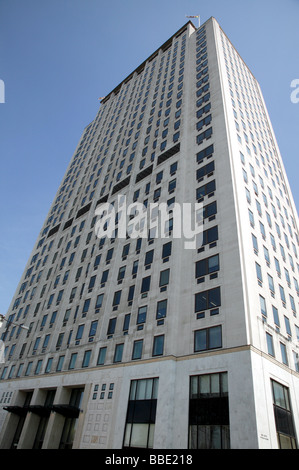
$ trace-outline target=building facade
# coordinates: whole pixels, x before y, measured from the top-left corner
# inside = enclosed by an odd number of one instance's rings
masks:
[[[282,161],[259,85],[215,19],[211,18],[198,29],[189,21],[103,99],[96,117],[85,129],[44,223],[6,316],[1,337],[5,347],[5,360],[0,369],[0,448],[45,448],[119,449],[126,448],[186,449],[215,448],[297,448],[299,425],[299,393],[298,248],[298,217]],[[195,217],[192,233],[190,219],[183,217],[183,208]],[[166,207],[167,217],[161,224],[162,207]],[[178,225],[182,236],[176,236]]]

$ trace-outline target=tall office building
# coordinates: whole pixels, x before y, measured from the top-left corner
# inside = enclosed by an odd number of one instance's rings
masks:
[[[4,322],[2,338],[5,345],[5,361],[0,368],[0,448],[89,448],[110,449],[133,448],[183,449],[212,448],[296,448],[299,423],[298,395],[299,391],[298,250],[298,218],[282,161],[259,85],[215,19],[211,18],[198,29],[189,21],[103,99],[96,118],[85,128],[29,259]],[[188,209],[200,222],[201,232],[193,240],[185,232],[189,222]],[[163,202],[169,216],[160,227]],[[150,217],[145,218],[140,207],[146,207]],[[177,236],[177,229],[182,220],[182,237]]]

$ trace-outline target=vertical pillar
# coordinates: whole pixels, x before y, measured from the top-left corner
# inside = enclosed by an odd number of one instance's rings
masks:
[[[43,443],[42,449],[58,449],[63,428],[65,420],[65,417],[60,414],[55,412],[51,412],[49,419],[48,424]],[[65,404],[69,402],[71,390],[65,387],[58,387],[55,395],[54,404]]]

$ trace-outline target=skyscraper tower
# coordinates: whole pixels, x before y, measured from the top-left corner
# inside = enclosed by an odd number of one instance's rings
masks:
[[[184,449],[211,448],[296,448],[299,425],[298,393],[299,389],[298,254],[298,217],[282,161],[259,85],[215,19],[211,18],[198,29],[189,21],[103,99],[97,116],[84,130],[37,240],[5,319],[1,337],[5,347],[5,360],[0,369],[0,448],[91,448],[106,449],[135,448]]]

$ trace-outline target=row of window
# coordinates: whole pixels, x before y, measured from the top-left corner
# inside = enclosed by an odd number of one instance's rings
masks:
[[[200,352],[220,348],[222,347],[222,325],[196,330],[194,333],[194,352]],[[1,380],[5,379],[8,373],[8,379],[15,377],[19,377],[23,374],[24,368],[24,363],[21,363],[16,370],[16,364],[10,366],[9,374],[8,371],[8,366],[4,366],[1,376]],[[153,342],[152,357],[160,356],[164,354],[164,343],[165,335],[154,336]],[[43,360],[41,359],[36,361],[35,368],[33,360],[28,362],[24,373],[25,377],[34,374],[39,374],[42,368]],[[132,351],[131,360],[141,359],[143,350],[143,339],[134,340]],[[119,343],[115,345],[113,359],[113,363],[122,362],[124,347],[124,343]],[[107,351],[107,346],[100,348],[97,360],[97,365],[101,365],[105,364]],[[68,367],[69,371],[70,370],[78,367],[77,361],[79,354],[78,352],[73,352],[70,357]],[[89,367],[92,353],[91,349],[84,351],[82,364],[79,367]],[[53,371],[54,358],[52,357],[47,359],[44,373],[49,373]],[[60,355],[56,367],[56,372],[62,371],[65,359],[65,355]],[[158,315],[165,315],[165,305],[161,304]],[[143,316],[147,313],[140,309],[140,322],[145,321]],[[110,322],[108,329],[109,334],[109,327],[112,330],[116,323]],[[79,325],[77,333],[78,339],[82,333]],[[34,348],[39,346],[40,338],[37,338]],[[92,324],[91,328],[96,327]]]

